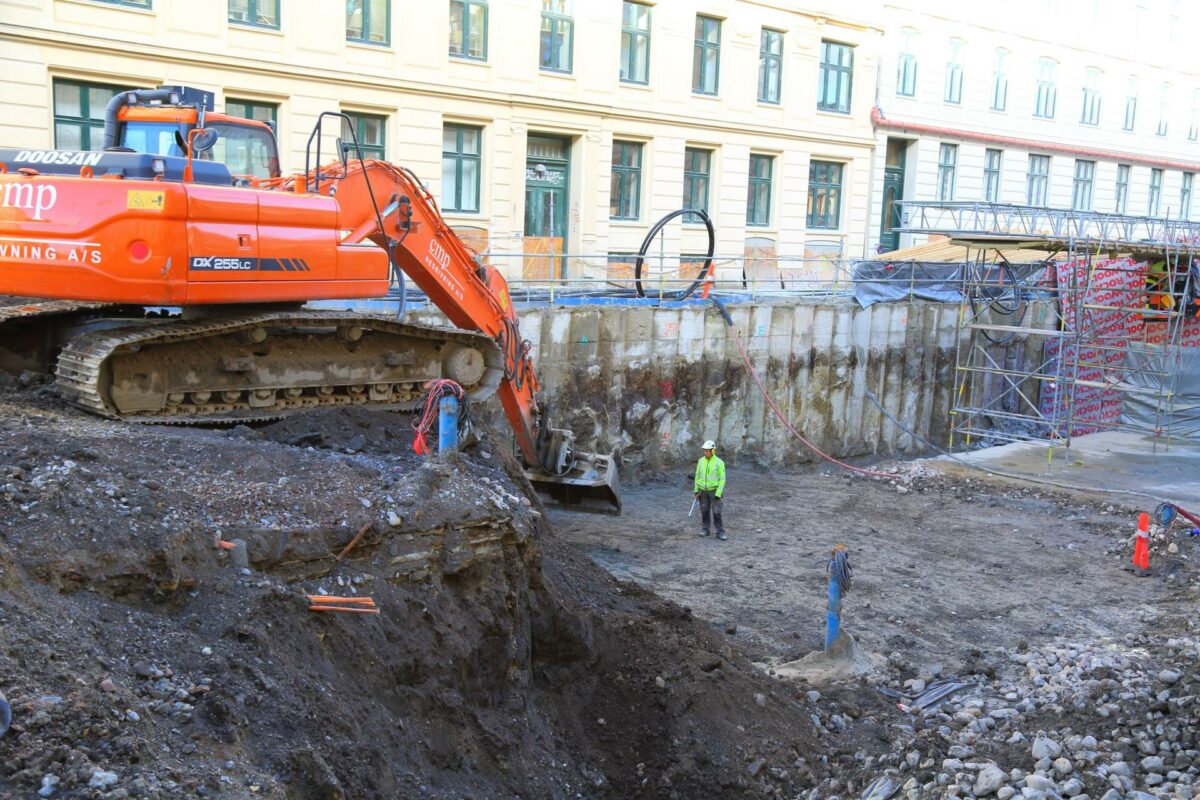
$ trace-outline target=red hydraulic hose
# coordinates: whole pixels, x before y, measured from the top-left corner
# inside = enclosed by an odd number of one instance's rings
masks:
[[[725,310],[716,299],[712,298],[717,304],[729,327],[734,331],[735,341],[743,359],[747,371],[754,381],[763,397],[775,415],[785,427],[809,449],[824,460],[850,471],[867,476],[892,479],[897,478],[894,474],[879,472],[853,466],[837,459],[823,451],[796,429],[780,410],[755,371],[749,356],[741,340],[740,331],[732,323]]]

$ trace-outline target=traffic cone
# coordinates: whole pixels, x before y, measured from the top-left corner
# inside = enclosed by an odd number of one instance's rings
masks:
[[[1140,575],[1148,575],[1149,565],[1149,514],[1144,512],[1138,515],[1138,528],[1135,538],[1135,543],[1132,561],[1135,572]]]

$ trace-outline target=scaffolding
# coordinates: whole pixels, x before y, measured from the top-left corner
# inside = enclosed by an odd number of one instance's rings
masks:
[[[1200,224],[1186,221],[980,202],[904,201],[902,232],[945,236],[965,249],[951,411],[951,445],[1036,440],[1068,449],[1073,436],[1104,430],[1126,430],[1152,434],[1154,448],[1169,446],[1184,325],[1195,308],[1191,306],[1193,259],[1200,255]],[[1016,268],[1000,253],[1015,248],[1037,251],[1042,257],[1041,266]]]

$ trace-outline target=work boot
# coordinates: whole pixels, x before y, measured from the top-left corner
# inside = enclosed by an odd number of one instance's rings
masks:
[[[726,541],[728,537],[727,537],[725,531],[721,531],[717,533],[717,539],[721,541]]]
[[[710,535],[710,533],[709,529],[705,528],[706,529],[702,529],[701,536],[706,537]]]

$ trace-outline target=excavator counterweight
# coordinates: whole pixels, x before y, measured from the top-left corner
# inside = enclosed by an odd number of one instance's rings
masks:
[[[503,276],[464,245],[443,219],[432,197],[412,172],[384,161],[363,158],[356,142],[339,148],[340,159],[321,164],[321,123],[344,114],[322,114],[314,131],[316,154],[303,173],[282,176],[271,127],[213,112],[211,94],[179,87],[119,92],[105,111],[104,151],[0,150],[0,294],[38,299],[0,303],[0,323],[13,345],[0,347],[0,360],[28,360],[36,353],[58,352],[56,375],[64,396],[92,413],[134,421],[212,423],[274,418],[313,407],[356,403],[397,410],[417,407],[426,381],[447,377],[459,383],[474,402],[498,393],[532,483],[546,500],[574,508],[620,512],[615,463],[610,456],[576,452],[572,433],[551,427],[539,403],[539,383]],[[393,316],[306,309],[305,301],[384,297],[405,275],[420,287],[456,328],[405,324]],[[146,307],[182,308],[182,315],[146,314]]]

